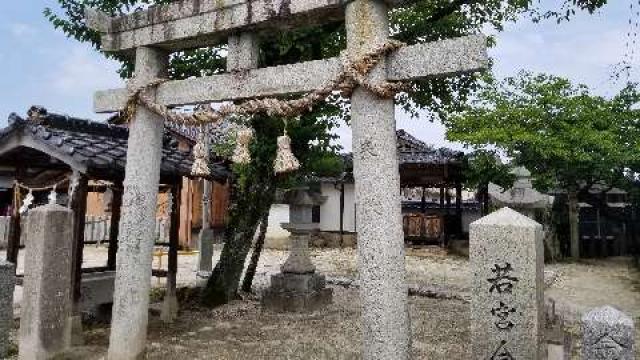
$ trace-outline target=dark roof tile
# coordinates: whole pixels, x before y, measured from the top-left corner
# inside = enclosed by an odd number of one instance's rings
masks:
[[[114,170],[123,172],[125,167],[128,135],[128,131],[126,127],[49,113],[43,108],[33,107],[29,112],[29,119],[25,120],[14,114],[10,115],[8,127],[0,130],[0,142],[14,131],[23,128],[33,135],[34,139],[51,147],[53,152],[60,151],[71,156],[88,167],[98,167],[102,168],[106,166],[119,168]],[[184,153],[176,148],[177,142],[170,137],[171,132],[165,131],[165,139],[163,143],[163,160],[161,164],[161,173],[170,176],[189,176],[192,163],[192,156],[190,151]],[[230,172],[227,168],[216,164],[211,164],[212,177],[221,180],[229,176]]]

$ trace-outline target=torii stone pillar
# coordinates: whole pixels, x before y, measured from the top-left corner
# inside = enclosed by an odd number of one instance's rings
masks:
[[[363,321],[363,360],[384,359],[405,360],[409,357],[410,335],[407,286],[405,276],[405,258],[399,192],[400,186],[397,157],[395,120],[393,99],[382,99],[360,86],[353,93],[351,99],[351,110],[353,137],[355,192],[357,206],[358,266],[361,286],[360,291]],[[350,57],[355,58],[382,45],[388,40],[389,28],[387,4],[379,0],[355,0],[346,6],[347,53]],[[386,61],[382,60],[371,73],[369,79],[375,81],[386,81]]]
[[[145,348],[147,329],[150,282],[151,274],[157,199],[162,151],[163,119],[140,105],[137,110],[134,118],[130,125],[121,220],[119,234],[114,300],[108,358],[110,360],[132,360],[141,358]],[[139,86],[155,79],[167,77],[168,56],[164,51],[147,47],[141,47],[136,50],[135,76]]]

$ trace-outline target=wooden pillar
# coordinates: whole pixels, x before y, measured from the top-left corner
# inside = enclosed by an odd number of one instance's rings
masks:
[[[116,270],[116,257],[118,246],[118,240],[120,220],[122,203],[123,189],[122,181],[117,181],[111,189],[113,193],[111,219],[109,238],[109,242],[107,266],[108,270]]]
[[[173,198],[171,218],[170,219],[170,241],[168,257],[168,269],[166,281],[166,293],[163,305],[161,317],[162,321],[171,323],[177,318],[178,306],[176,290],[177,283],[178,257],[179,238],[180,218],[182,179],[178,179],[172,187],[171,190]]]
[[[87,206],[88,178],[81,174],[72,198],[71,208],[74,212],[73,233],[73,240],[74,242],[72,250],[73,254],[72,267],[73,271],[72,282],[72,288],[73,310],[74,314],[79,313],[79,303],[81,295],[81,286],[84,240],[85,219]]]
[[[340,205],[339,214],[339,227],[341,244],[343,244],[344,240],[344,222],[345,200],[345,186],[344,181],[341,181],[340,186],[340,202],[339,207]]]
[[[19,210],[21,204],[20,187],[16,184],[14,187],[14,193],[12,205],[12,215],[10,221],[10,225],[8,242],[7,247],[7,261],[16,264],[15,268],[17,269],[17,264],[19,251],[21,232],[21,217]]]
[[[84,175],[80,175],[71,200],[71,209],[73,210],[72,253],[72,274],[71,278],[72,300],[72,310],[70,319],[71,329],[71,343],[75,346],[84,344],[80,303],[81,299],[82,270],[84,243],[85,240],[84,235],[87,205],[88,183],[88,178]]]
[[[442,226],[441,245],[444,245],[446,242],[448,237],[447,222],[447,214],[445,210],[444,211],[445,201],[445,188],[442,184],[440,187],[440,214],[442,222]]]
[[[426,212],[426,197],[425,190],[426,192],[424,185],[422,188],[421,205],[421,211],[424,215]]]
[[[451,196],[450,191],[448,187],[446,187],[445,190],[446,211],[445,214],[445,224],[444,228],[445,230],[444,245],[446,248],[449,244],[450,239],[452,231],[451,230],[451,218],[450,214],[451,202]]]
[[[462,226],[462,185],[459,181],[456,184],[456,223],[458,238],[460,238],[462,234],[463,231]]]

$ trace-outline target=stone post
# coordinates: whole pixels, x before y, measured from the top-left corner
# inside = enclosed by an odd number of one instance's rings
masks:
[[[25,272],[19,336],[19,360],[42,360],[54,358],[69,348],[71,340],[71,326],[72,294],[71,290],[73,242],[73,211],[59,205],[48,204],[30,211],[27,221],[25,238],[28,243],[25,256]]]
[[[247,32],[229,36],[228,41],[227,70],[228,72],[253,69],[258,67],[259,53],[259,43],[256,34]]]
[[[509,208],[503,208],[470,224],[470,255],[471,267],[474,271],[472,283],[471,324],[472,360],[498,359],[541,360],[545,357],[544,342],[544,308],[543,297],[544,281],[543,274],[544,266],[543,259],[542,226],[529,218]]]
[[[212,268],[213,244],[214,238],[214,234],[209,222],[210,216],[210,202],[212,190],[212,185],[210,181],[203,179],[202,220],[202,228],[199,237],[199,246],[198,265],[197,278],[208,279],[211,274]]]
[[[363,356],[364,360],[377,359],[389,359],[402,360],[407,359],[410,346],[410,329],[408,307],[408,291],[405,276],[405,256],[399,192],[400,186],[398,167],[394,111],[394,99],[382,99],[363,88],[356,88],[351,97],[351,110],[353,134],[354,169],[358,241],[358,266],[361,283],[360,296],[362,301],[363,331]],[[388,39],[389,26],[387,5],[382,0],[355,0],[346,6],[347,53],[352,59],[385,43]],[[381,61],[368,77],[374,81],[386,80],[386,61]]]
[[[108,356],[108,360],[129,360],[138,359],[143,353],[145,348],[148,317],[149,296],[156,215],[156,208],[162,150],[163,119],[143,107],[138,107],[134,118],[130,125],[122,210],[118,244],[115,289],[110,340]],[[135,75],[139,85],[167,76],[168,55],[162,51],[154,48],[141,47],[136,50],[136,66]]]
[[[15,266],[13,263],[0,259],[0,358],[7,358],[9,347],[9,333],[12,328],[14,318],[13,309],[13,298],[16,280],[15,273]]]
[[[632,318],[612,307],[608,306],[603,306],[605,307],[597,308],[584,315],[582,319],[583,340],[582,349],[582,360],[634,360],[635,327]]]

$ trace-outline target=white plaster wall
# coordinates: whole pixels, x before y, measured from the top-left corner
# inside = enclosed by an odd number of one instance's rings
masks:
[[[323,231],[340,231],[340,186],[335,186],[331,183],[322,183],[321,188],[322,196],[326,196],[327,198],[320,208],[320,229]],[[344,219],[344,232],[356,232],[354,188],[354,184],[345,184]]]
[[[289,223],[289,205],[285,204],[273,204],[270,211],[269,215],[267,232],[266,237],[276,238],[281,237],[289,237],[289,232],[282,228],[281,223]]]

